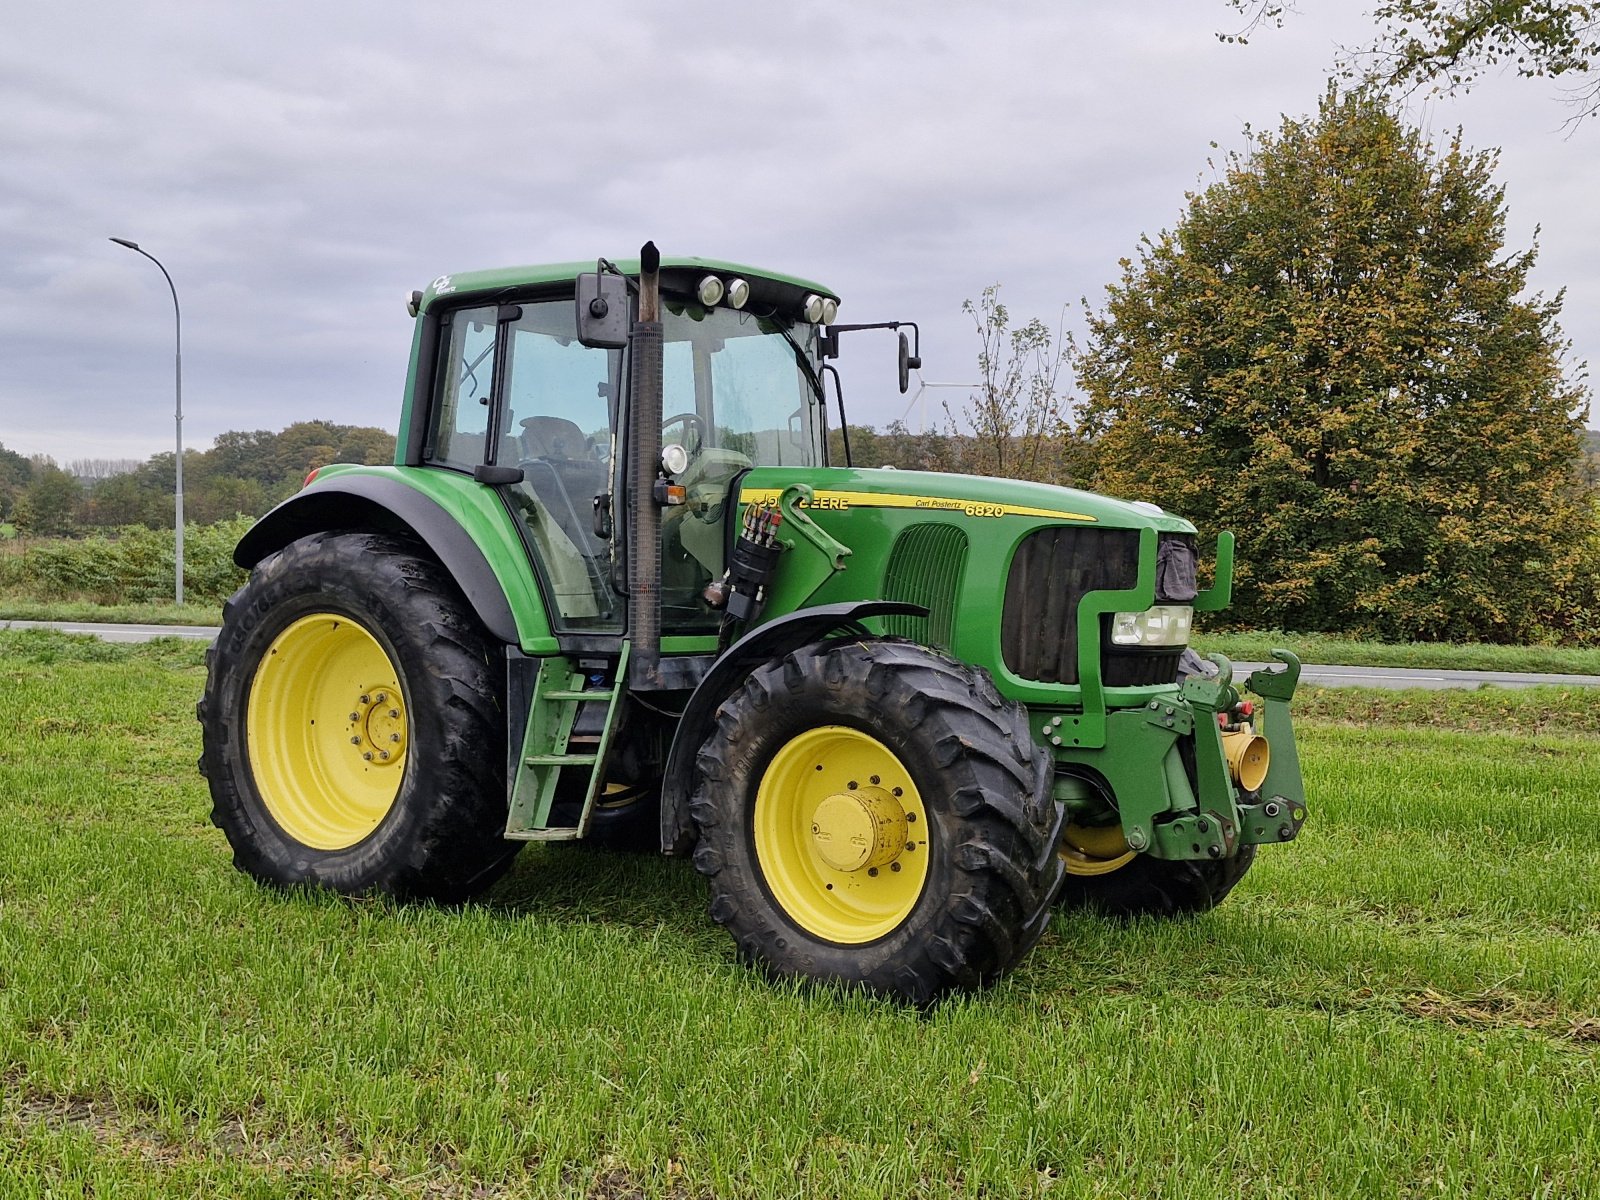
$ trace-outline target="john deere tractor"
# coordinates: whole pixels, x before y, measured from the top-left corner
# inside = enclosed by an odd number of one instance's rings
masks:
[[[914,324],[839,325],[837,296],[817,283],[730,263],[661,256],[648,244],[637,259],[444,275],[410,299],[415,331],[394,466],[328,465],[245,534],[234,557],[252,576],[228,603],[199,712],[213,810],[242,870],[265,882],[456,902],[487,889],[528,841],[645,840],[666,854],[689,855],[710,886],[710,915],[771,975],[837,982],[920,1003],[998,978],[1036,943],[1054,905],[1089,906],[1117,915],[1193,913],[1218,903],[1248,869],[1259,844],[1293,839],[1306,813],[1288,707],[1300,669],[1292,654],[1236,685],[1226,659],[1186,651],[1193,616],[1229,602],[1233,538],[1219,535],[1209,587],[1198,586],[1196,528],[1152,505],[1026,482],[880,469],[830,459],[830,410],[844,433],[839,341],[867,328],[898,332],[901,391],[919,358]]]

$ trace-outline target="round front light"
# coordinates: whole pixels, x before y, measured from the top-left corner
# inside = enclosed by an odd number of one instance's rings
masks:
[[[699,282],[697,293],[699,299],[702,304],[708,307],[715,305],[723,298],[725,288],[720,278],[709,274]]]
[[[729,306],[735,309],[742,309],[749,300],[750,288],[748,282],[741,278],[735,278],[727,283],[727,299]]]
[[[831,298],[825,298],[823,304],[823,310],[821,319],[823,323],[831,324],[836,320],[838,309],[838,302]]]
[[[808,294],[803,301],[802,313],[806,321],[813,324],[821,323],[824,318],[825,299],[817,294]]]

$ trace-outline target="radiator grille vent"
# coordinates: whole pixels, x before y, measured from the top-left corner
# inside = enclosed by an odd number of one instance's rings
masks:
[[[952,644],[956,597],[968,548],[965,532],[951,525],[919,524],[904,528],[893,545],[886,567],[883,592],[885,599],[912,602],[928,608],[931,615],[925,618],[900,615],[884,618],[887,632],[910,639],[947,650]]]
[[[1132,587],[1137,581],[1139,536],[1136,530],[1066,527],[1052,527],[1031,534],[1018,546],[1007,582],[1001,632],[1003,658],[1010,671],[1023,678],[1056,683],[1078,683],[1077,609],[1082,596],[1091,591]]]

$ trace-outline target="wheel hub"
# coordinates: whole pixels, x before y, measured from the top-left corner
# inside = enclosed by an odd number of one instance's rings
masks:
[[[883,788],[870,786],[853,791],[835,793],[824,798],[813,812],[811,831],[817,853],[827,865],[838,871],[849,872],[885,866],[897,859],[905,849],[908,825],[905,811],[892,794]]]
[[[777,749],[758,786],[751,828],[759,869],[776,902],[802,929],[836,944],[863,944],[890,933],[912,915],[929,875],[928,812],[905,764],[883,743],[855,728],[828,724],[804,730]]]
[[[381,766],[398,766],[405,758],[407,722],[403,702],[398,692],[391,687],[377,686],[362,689],[349,714],[349,742],[353,751],[363,762]]]

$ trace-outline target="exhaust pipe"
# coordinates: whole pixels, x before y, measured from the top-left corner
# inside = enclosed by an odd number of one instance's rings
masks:
[[[1253,792],[1260,788],[1266,777],[1270,763],[1270,750],[1267,740],[1251,731],[1248,725],[1238,730],[1222,732],[1222,739],[1224,751],[1232,779],[1244,790]]]
[[[660,538],[660,513],[653,493],[660,466],[663,407],[663,326],[660,319],[659,265],[661,256],[653,242],[647,242],[640,251],[639,312],[630,334],[632,366],[629,429],[630,522],[628,548],[629,620],[632,642],[629,674],[631,687],[646,690],[661,688],[660,654],[661,621],[660,598],[661,551]]]

